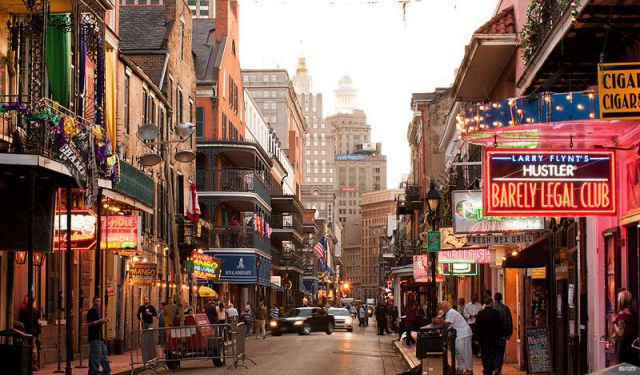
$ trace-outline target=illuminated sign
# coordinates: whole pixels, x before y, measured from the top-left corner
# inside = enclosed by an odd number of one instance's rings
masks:
[[[481,234],[467,235],[467,244],[472,245],[490,246],[495,245],[506,245],[531,243],[539,236],[533,233],[522,233],[520,234],[506,234],[502,235],[496,234]]]
[[[464,190],[452,192],[452,201],[453,233],[500,233],[511,232],[538,231],[544,229],[544,218],[540,217],[505,217],[501,216],[495,217],[488,217],[483,215],[482,206],[482,190]]]
[[[442,264],[439,264],[439,271],[442,275],[447,276],[474,276],[478,274],[478,269],[477,264],[471,263],[446,263]]]
[[[487,216],[569,216],[614,215],[616,211],[615,155],[613,151],[607,150],[575,149],[485,149],[483,166],[484,172],[483,206]]]
[[[282,287],[282,283],[281,276],[270,276],[270,282],[273,287],[281,288]]]
[[[336,161],[360,161],[367,160],[368,156],[367,155],[355,154],[337,154],[336,157]]]
[[[439,257],[439,263],[468,263],[485,264],[490,263],[491,259],[491,252],[487,249],[465,249],[459,250],[442,251],[438,253]]]
[[[133,284],[150,284],[154,282],[156,278],[157,272],[157,265],[154,263],[134,263],[129,265],[129,272],[130,282]]]
[[[193,252],[191,256],[193,263],[193,275],[198,278],[207,280],[212,281],[218,281],[220,276],[221,266],[222,260],[208,255],[196,252]]]
[[[97,219],[91,210],[71,210],[71,229],[70,234],[67,228],[67,212],[61,212],[55,215],[54,224],[54,248],[59,249],[66,250],[68,241],[70,236],[71,246],[72,250],[90,250],[94,248],[96,244],[96,229]]]
[[[600,117],[602,119],[640,119],[640,62],[633,63],[622,63],[598,64],[598,82]]]
[[[101,219],[101,249],[120,250],[133,250],[141,248],[139,242],[141,237],[140,234],[141,224],[138,216],[103,216]]]
[[[472,246],[467,243],[467,236],[463,234],[455,234],[452,227],[444,227],[439,229],[440,233],[441,241],[440,250],[449,250],[479,247],[482,247],[478,245]]]
[[[431,269],[429,257],[428,255],[414,255],[413,258],[413,277],[416,282],[431,282]],[[442,281],[445,279],[440,275],[436,275],[436,281]]]

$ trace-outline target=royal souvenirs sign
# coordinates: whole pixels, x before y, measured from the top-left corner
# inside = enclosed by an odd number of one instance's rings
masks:
[[[483,165],[483,207],[487,216],[593,216],[615,215],[616,211],[616,194],[615,153],[610,150],[575,149],[485,149]]]
[[[600,119],[622,119],[627,120],[640,119],[640,62],[633,63],[622,63],[598,64],[598,84]]]

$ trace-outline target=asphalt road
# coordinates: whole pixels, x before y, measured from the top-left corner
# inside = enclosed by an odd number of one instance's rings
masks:
[[[403,362],[392,346],[392,341],[398,335],[377,336],[375,332],[375,322],[367,328],[356,327],[352,333],[338,330],[331,335],[315,332],[308,336],[300,336],[296,334],[286,334],[280,337],[269,336],[265,339],[256,339],[252,336],[248,339],[246,352],[257,365],[247,361],[248,369],[227,370],[226,368],[213,368],[210,362],[183,362],[182,367],[176,374],[198,374],[235,373],[244,375],[265,374],[281,375],[285,374],[326,375],[342,374],[355,375],[361,374],[374,375],[387,375],[396,374],[405,370]]]

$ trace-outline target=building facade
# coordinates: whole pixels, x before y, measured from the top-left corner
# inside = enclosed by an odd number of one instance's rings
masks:
[[[384,263],[382,257],[381,250],[387,241],[387,229],[390,217],[396,217],[396,206],[400,195],[404,194],[404,190],[400,189],[387,189],[376,191],[368,192],[361,195],[360,199],[361,217],[361,265],[360,270],[361,274],[357,278],[361,283],[361,287],[357,292],[356,296],[363,300],[367,298],[377,298],[379,294],[379,288],[383,279],[383,267]]]

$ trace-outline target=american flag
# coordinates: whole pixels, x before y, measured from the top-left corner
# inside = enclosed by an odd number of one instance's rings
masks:
[[[323,243],[324,238],[321,238],[317,244],[315,245],[314,250],[315,253],[318,257],[320,261],[324,264],[325,250]]]

